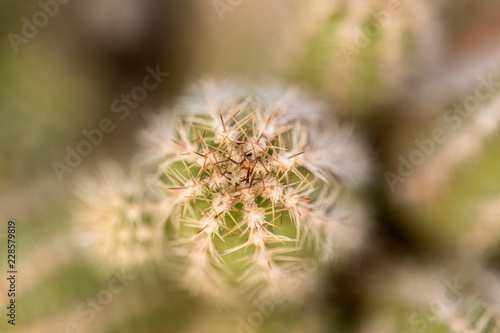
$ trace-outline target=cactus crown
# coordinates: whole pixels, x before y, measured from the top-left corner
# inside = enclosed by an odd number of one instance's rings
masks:
[[[299,116],[292,121],[280,124],[276,120],[281,110],[276,109],[265,112],[249,103],[233,113],[229,112],[223,116],[221,112],[214,113],[212,117],[206,115],[180,115],[177,127],[177,138],[172,140],[179,153],[166,159],[160,168],[159,179],[162,186],[173,199],[176,213],[170,220],[175,230],[179,230],[195,244],[187,256],[197,277],[203,271],[216,269],[226,271],[228,267],[235,268],[224,256],[236,252],[240,253],[235,258],[244,259],[249,269],[272,270],[283,254],[283,246],[288,242],[296,242],[292,246],[284,247],[287,253],[300,250],[301,215],[307,213],[305,204],[314,201],[319,185],[327,186],[324,182],[317,179],[304,167],[299,164],[308,141],[308,131]],[[207,280],[214,280],[215,271],[208,275]]]
[[[165,263],[170,274],[192,292],[217,300],[233,299],[246,291],[264,297],[279,293],[299,299],[298,284],[304,292],[305,282],[311,282],[305,264],[312,264],[304,259],[329,260],[343,247],[350,249],[357,248],[364,233],[357,222],[364,219],[359,208],[339,207],[338,197],[347,189],[346,184],[354,183],[364,177],[366,163],[362,148],[352,137],[351,130],[322,124],[322,108],[291,89],[249,91],[235,86],[206,83],[194,87],[195,92],[179,102],[175,114],[167,113],[155,118],[142,133],[146,149],[140,160],[141,169],[147,172],[139,187],[143,191],[138,202],[138,225],[147,226],[151,232],[151,240],[141,247]],[[106,263],[115,245],[123,247],[112,235],[104,237],[112,226],[108,223],[90,224],[85,208],[79,218],[93,241],[91,247],[97,259]],[[119,221],[124,219],[99,200],[103,191],[83,192],[80,196],[96,198],[88,208],[91,212],[102,210],[104,215]],[[129,252],[132,257],[137,249],[130,244]],[[103,242],[110,245],[104,249],[97,245]],[[119,187],[122,182],[118,179],[112,184]],[[118,190],[118,196],[127,194]],[[152,178],[153,182],[143,181]]]
[[[246,247],[252,244],[263,248],[266,244],[284,240],[268,230],[277,227],[278,222],[283,220],[283,214],[289,214],[293,222],[297,223],[296,218],[299,214],[299,202],[309,200],[314,188],[312,178],[305,168],[300,168],[295,165],[295,160],[300,156],[307,141],[305,129],[299,120],[282,128],[276,127],[271,131],[267,130],[272,124],[277,112],[260,122],[261,128],[257,128],[256,119],[264,119],[258,110],[247,110],[234,114],[230,114],[224,119],[220,113],[220,128],[211,128],[205,117],[195,117],[186,122],[181,119],[181,125],[187,132],[191,142],[197,144],[197,149],[187,155],[180,155],[178,161],[169,163],[162,178],[170,190],[179,191],[176,195],[179,201],[184,207],[184,221],[210,235],[217,235],[222,241],[224,236],[236,235],[241,236],[248,235]],[[182,143],[174,140],[175,144],[185,149]]]

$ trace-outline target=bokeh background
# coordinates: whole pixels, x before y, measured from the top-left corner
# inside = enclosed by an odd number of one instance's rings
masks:
[[[0,278],[1,332],[307,332],[499,332],[500,294],[500,136],[500,20],[500,6],[496,1],[336,0],[247,0],[185,1],[152,0],[24,1],[3,0],[0,5],[0,158],[1,274],[5,273],[7,220],[12,219],[17,223],[18,274],[17,319],[15,328],[6,323],[7,282]],[[370,238],[365,250],[334,270],[325,270],[322,287],[303,304],[274,304],[270,310],[257,304],[244,304],[236,308],[215,307],[193,298],[164,279],[160,268],[152,267],[141,272],[87,323],[77,309],[108,286],[109,281],[87,262],[76,242],[71,218],[74,182],[80,175],[93,174],[99,161],[110,158],[125,164],[138,150],[136,131],[145,125],[144,114],[159,112],[173,103],[191,81],[207,77],[236,78],[256,83],[274,81],[300,86],[314,97],[324,100],[342,121],[355,122],[372,154],[374,177],[365,194],[372,208]],[[111,119],[115,127],[75,168],[58,179],[52,162],[65,162],[67,146],[74,148],[84,138],[82,131],[96,129],[103,118]],[[121,120],[112,110],[111,103],[142,83],[147,68],[158,68],[170,74]],[[445,140],[433,140],[436,129]],[[37,22],[34,29],[24,27]]]

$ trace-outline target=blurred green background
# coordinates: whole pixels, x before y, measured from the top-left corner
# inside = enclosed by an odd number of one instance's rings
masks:
[[[386,180],[385,171],[397,172],[401,156],[406,159],[416,149],[415,140],[430,138],[434,128],[444,128],[443,116],[456,103],[462,103],[478,86],[478,77],[500,78],[500,7],[496,1],[399,1],[255,0],[185,1],[149,0],[28,1],[3,0],[0,5],[0,174],[1,276],[5,276],[7,220],[11,219],[17,222],[18,282],[16,327],[6,324],[7,284],[3,277],[0,284],[1,332],[452,332],[451,323],[419,315],[438,297],[427,281],[443,266],[448,274],[472,281],[466,292],[479,297],[489,316],[464,311],[464,320],[479,332],[492,332],[500,329],[487,320],[498,316],[498,268],[499,213],[494,200],[500,196],[500,140],[496,126],[489,132],[475,123],[484,108],[498,110],[495,91],[455,130],[447,132],[450,139],[437,147],[431,157],[392,192]],[[299,86],[327,103],[341,120],[356,122],[374,156],[374,180],[366,193],[373,210],[371,238],[364,251],[335,270],[325,269],[322,288],[303,304],[273,305],[270,309],[261,304],[243,304],[234,308],[213,307],[193,298],[165,279],[160,267],[152,267],[140,272],[102,308],[96,308],[91,319],[78,310],[89,310],[91,299],[105,294],[110,282],[84,259],[78,247],[71,220],[73,182],[81,175],[94,173],[99,160],[111,158],[125,164],[137,150],[136,131],[144,126],[144,114],[163,111],[192,80],[205,77],[238,78],[254,82],[278,81]],[[60,181],[53,169],[53,162],[65,163],[67,146],[75,148],[84,137],[82,131],[96,129],[103,118],[110,118],[115,128]],[[113,101],[142,83],[147,68],[158,68],[170,74],[122,119],[111,109]],[[463,246],[474,248],[485,242],[480,235],[469,243],[462,243],[463,236],[478,228],[493,238],[491,249],[472,256]],[[483,226],[480,211],[492,201],[491,226]],[[453,138],[469,132],[469,146]],[[475,273],[476,268],[493,276],[484,287],[484,273]],[[477,123],[500,124],[493,116]]]

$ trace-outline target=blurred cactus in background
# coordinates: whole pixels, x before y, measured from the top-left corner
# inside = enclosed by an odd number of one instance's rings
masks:
[[[153,209],[148,202],[143,186],[144,180],[139,178],[126,176],[124,170],[117,164],[109,162],[101,167],[101,173],[99,179],[93,179],[81,178],[77,190],[77,195],[81,201],[81,206],[75,217],[77,228],[77,236],[83,245],[87,246],[89,250],[85,252],[100,268],[104,272],[109,273],[138,266],[157,257],[161,249],[162,233],[154,229],[153,218]]]
[[[407,94],[421,75],[437,66],[442,52],[442,35],[439,19],[439,4],[423,1],[386,0],[380,1],[332,1],[314,0],[303,3],[298,19],[299,25],[295,24],[285,36],[282,49],[276,50],[285,61],[284,70],[294,78],[320,91],[338,106],[351,112],[367,111],[381,105],[398,102]]]

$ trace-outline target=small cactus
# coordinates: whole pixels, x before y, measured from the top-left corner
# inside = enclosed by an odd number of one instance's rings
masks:
[[[77,234],[81,243],[90,249],[85,253],[99,265],[101,270],[108,273],[117,270],[138,266],[154,257],[161,241],[158,237],[152,222],[152,211],[145,196],[142,182],[136,177],[128,177],[118,164],[109,162],[101,166],[99,180],[82,178],[78,184],[76,193],[82,204],[76,211],[75,218],[78,230]]]
[[[322,261],[332,260],[341,250],[359,247],[364,233],[362,206],[353,207],[346,194],[367,181],[369,166],[364,148],[354,137],[351,128],[341,127],[330,121],[322,106],[306,99],[296,90],[273,87],[263,90],[243,87],[229,82],[218,84],[207,81],[193,87],[187,97],[181,99],[173,115],[169,112],[151,118],[148,127],[142,133],[145,150],[140,160],[148,166],[144,170],[154,170],[151,183],[142,189],[152,201],[148,203],[153,221],[152,229],[161,231],[164,244],[168,244],[166,262],[181,262],[170,272],[187,288],[210,299],[229,300],[246,292],[260,298],[278,293],[292,298],[297,296],[296,284],[308,282],[306,275],[299,273],[312,273],[303,265],[306,258]]]

